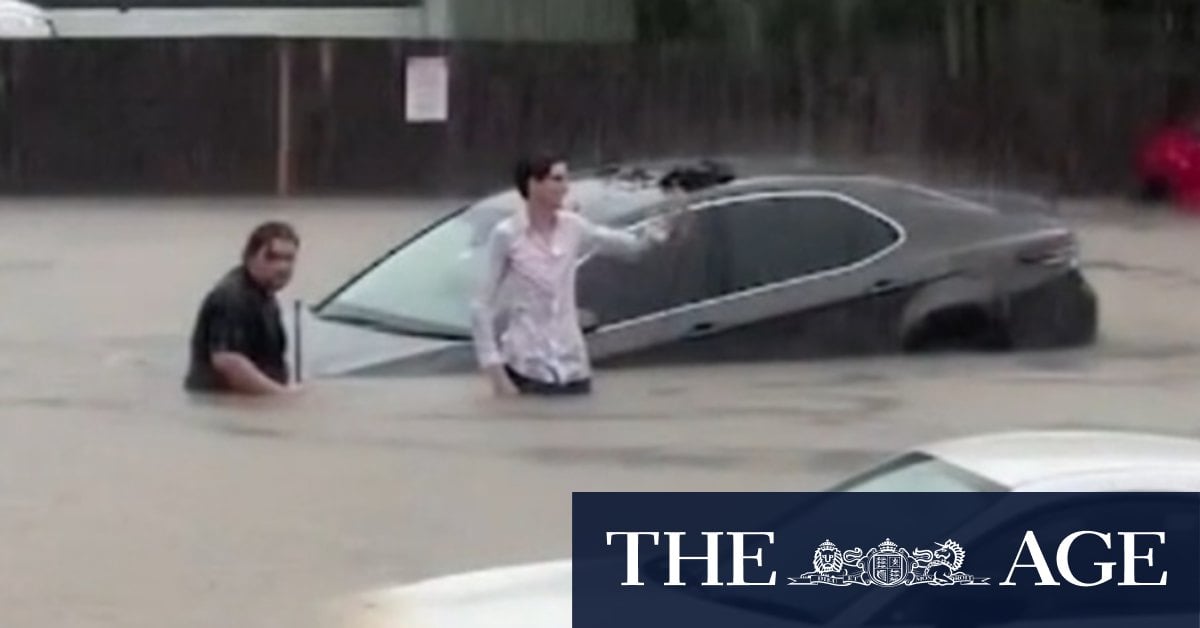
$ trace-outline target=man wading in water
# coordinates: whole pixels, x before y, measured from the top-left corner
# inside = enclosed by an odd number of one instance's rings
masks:
[[[285,361],[286,336],[275,295],[291,281],[299,246],[299,239],[293,227],[282,222],[267,222],[254,229],[245,243],[241,263],[224,275],[204,298],[196,318],[191,339],[190,365],[185,381],[185,388],[194,393],[227,393],[257,396],[282,394],[296,391],[289,384],[289,370]]]
[[[544,155],[521,160],[514,171],[514,184],[526,203],[525,209],[497,224],[486,243],[486,272],[473,304],[473,333],[478,359],[496,395],[531,394],[545,395],[586,394],[591,391],[591,366],[579,320],[576,299],[576,265],[581,250],[594,246],[598,253],[634,255],[668,239],[664,224],[639,236],[594,224],[575,211],[562,208],[569,186],[566,160],[554,156]],[[503,330],[497,330],[494,323],[499,317],[508,322]]]

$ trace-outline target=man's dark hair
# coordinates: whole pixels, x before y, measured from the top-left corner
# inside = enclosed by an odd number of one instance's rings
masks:
[[[243,251],[243,260],[248,260],[254,256],[261,250],[275,240],[287,240],[298,246],[299,238],[294,227],[283,221],[268,221],[259,225],[251,232],[246,241]]]
[[[523,198],[528,198],[528,184],[530,179],[544,180],[556,164],[565,163],[565,158],[555,153],[549,152],[542,152],[534,155],[521,158],[517,163],[514,172],[514,183]]]

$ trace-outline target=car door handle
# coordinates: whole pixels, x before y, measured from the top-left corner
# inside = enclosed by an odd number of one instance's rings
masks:
[[[693,325],[686,334],[686,337],[691,338],[702,336],[715,330],[717,326],[711,322],[701,322]]]
[[[900,287],[897,281],[890,279],[881,279],[874,282],[868,290],[869,294],[880,294],[890,292],[896,290]]]

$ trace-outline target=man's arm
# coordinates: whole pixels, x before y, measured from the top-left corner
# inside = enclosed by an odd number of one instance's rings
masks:
[[[473,338],[480,367],[488,377],[496,394],[502,395],[515,393],[515,387],[504,368],[504,361],[497,345],[496,331],[494,327],[495,313],[495,301],[501,282],[508,268],[508,240],[503,231],[499,227],[491,233],[485,246],[485,269],[477,287],[472,303],[472,318]]]
[[[244,326],[247,317],[242,315],[244,306],[228,295],[215,299],[208,330],[210,363],[215,370],[235,392],[259,396],[279,394],[289,391],[287,387],[269,378],[247,357],[249,346]]]
[[[264,374],[247,358],[243,354],[231,351],[214,351],[211,356],[211,362],[213,367],[229,384],[236,391],[244,394],[255,395],[273,395],[287,392],[288,388],[271,379]]]

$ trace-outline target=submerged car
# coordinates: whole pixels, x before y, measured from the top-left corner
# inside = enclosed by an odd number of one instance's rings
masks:
[[[1087,493],[1124,494],[1103,506],[1103,513],[1124,507],[1151,512],[1164,521],[1177,517],[1196,522],[1195,492],[1200,490],[1200,440],[1128,432],[1036,431],[997,433],[931,443],[905,451],[833,487],[828,492],[923,493],[943,492],[974,493],[1026,492],[1055,494],[1045,510],[997,521],[983,513],[961,522],[952,518],[945,533],[982,554],[997,532],[1035,528],[1052,519],[1067,525],[1097,506]],[[563,560],[464,573],[366,593],[334,604],[330,624],[342,628],[567,628],[572,625],[572,560]],[[954,604],[945,589],[922,587],[853,587],[845,589],[826,589],[821,596],[795,597],[795,606],[784,609],[737,599],[696,598],[714,618],[713,625],[762,625],[761,616],[787,613],[788,625],[867,626],[1009,625],[1003,620],[979,625],[960,608],[942,608],[962,616],[952,621],[932,621],[930,610]],[[1122,592],[1110,593],[1113,608],[1101,608],[1068,595],[1035,608],[1006,608],[1017,599],[985,596],[971,603],[993,606],[979,611],[996,617],[1011,612],[1040,626],[1147,625],[1144,609],[1134,609],[1133,616],[1119,617]],[[1178,621],[1196,618],[1194,597],[1155,610]],[[770,530],[806,530],[815,514],[804,507]]]
[[[1092,343],[1098,330],[1097,298],[1078,266],[1078,239],[1046,203],[1020,195],[937,189],[884,177],[852,174],[800,173],[688,162],[621,166],[589,172],[573,181],[569,201],[590,219],[620,229],[636,229],[666,213],[679,212],[680,231],[671,241],[631,260],[584,253],[579,260],[578,297],[591,356],[598,366],[694,361],[767,360],[910,351],[950,346],[1008,349],[1072,347]],[[470,300],[482,266],[482,248],[493,226],[523,206],[515,190],[486,197],[446,216],[377,260],[313,309],[303,322],[305,368],[313,375],[442,373],[474,368]]]

